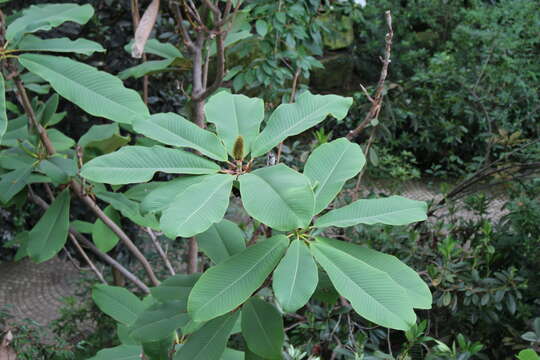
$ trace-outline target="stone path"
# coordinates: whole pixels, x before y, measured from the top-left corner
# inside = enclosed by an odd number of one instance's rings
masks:
[[[0,263],[0,309],[6,305],[12,305],[11,311],[18,318],[29,318],[43,325],[47,325],[59,316],[59,309],[62,303],[61,298],[75,294],[75,283],[80,275],[71,263],[55,258],[39,265],[25,260],[16,263]],[[412,199],[428,201],[441,196],[439,191],[435,186],[431,187],[419,182],[411,181],[397,184],[395,183],[386,185],[383,183],[371,184],[367,180],[363,192],[374,192],[387,195],[399,194]],[[504,199],[495,197],[490,203],[488,210],[488,217],[497,222],[506,212],[502,209]],[[460,207],[456,217],[467,218],[474,218],[475,214]],[[444,216],[448,209],[442,209],[435,215]]]

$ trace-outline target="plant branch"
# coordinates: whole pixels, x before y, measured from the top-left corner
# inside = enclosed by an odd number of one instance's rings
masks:
[[[155,248],[159,255],[162,259],[165,264],[171,275],[175,275],[176,273],[166,254],[160,244],[158,240],[156,235],[152,229],[146,226],[145,230],[148,234]]]
[[[355,139],[372,121],[378,118],[382,105],[384,94],[384,87],[386,78],[388,74],[388,69],[391,62],[391,55],[393,35],[392,20],[391,11],[386,11],[385,13],[388,30],[385,39],[385,54],[382,60],[382,68],[374,97],[368,97],[372,104],[369,111],[362,122],[353,130],[348,133],[346,137],[349,141]]]
[[[107,283],[102,274],[88,256],[77,240],[75,236],[72,232],[71,233],[70,231],[69,236],[71,240],[81,255],[85,260],[92,270],[103,284],[107,285]]]

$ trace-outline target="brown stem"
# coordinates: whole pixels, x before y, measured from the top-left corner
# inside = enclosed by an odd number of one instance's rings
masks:
[[[368,98],[372,103],[371,107],[364,119],[355,129],[350,131],[345,138],[352,140],[358,136],[373,120],[378,118],[382,105],[385,81],[388,74],[388,70],[391,59],[392,41],[393,37],[392,18],[390,10],[385,12],[388,31],[385,38],[385,52],[384,59],[381,60],[383,64],[376,90],[374,98]]]
[[[188,239],[188,268],[187,270],[188,274],[198,273],[198,245],[195,237],[192,237]]]
[[[88,256],[77,240],[74,234],[70,232],[69,236],[71,240],[81,255],[85,260],[92,270],[103,284],[107,285],[107,283],[102,274]]]
[[[148,234],[156,250],[162,259],[165,264],[171,275],[175,275],[176,274],[174,269],[167,256],[160,244],[155,233],[154,232],[151,228],[148,227],[144,229]]]
[[[374,126],[372,130],[371,134],[368,140],[364,154],[366,159],[368,158],[371,147],[375,137],[376,129],[378,127]],[[353,196],[354,200],[357,200],[361,182],[361,180],[365,172],[366,168],[365,165],[358,176],[358,177],[354,190]]]

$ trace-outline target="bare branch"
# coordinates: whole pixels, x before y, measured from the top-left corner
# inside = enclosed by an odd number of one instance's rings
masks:
[[[174,269],[162,247],[160,245],[156,235],[152,229],[146,226],[145,230],[148,234],[156,250],[164,262],[171,275],[175,275],[176,274]]]
[[[81,255],[85,260],[92,270],[103,284],[107,285],[107,283],[102,274],[88,256],[77,240],[75,236],[72,232],[71,233],[70,231],[69,236],[71,240]]]

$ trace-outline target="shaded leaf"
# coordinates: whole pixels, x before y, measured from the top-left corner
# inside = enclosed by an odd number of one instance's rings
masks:
[[[99,284],[93,287],[92,298],[101,311],[113,318],[115,320],[129,326],[135,322],[138,316],[144,309],[143,303],[133,294],[124,288]]]
[[[199,272],[195,274],[177,274],[168,278],[158,286],[151,289],[151,293],[154,298],[162,302],[173,301],[183,302],[186,305],[191,290],[201,275]]]
[[[174,59],[167,59],[163,60],[154,60],[142,62],[142,63],[132,67],[126,69],[117,74],[119,79],[124,80],[131,78],[137,79],[153,73],[160,72],[167,70],[174,61]]]
[[[98,43],[85,39],[80,38],[73,41],[68,38],[60,38],[44,39],[31,35],[27,35],[22,40],[17,47],[19,50],[30,51],[41,51],[71,53],[75,53],[87,55],[91,55],[96,52],[105,52],[106,50]]]
[[[224,219],[217,223],[213,224],[208,230],[197,235],[196,238],[200,248],[215,264],[217,264],[225,260],[231,256],[242,251],[246,248],[245,236],[241,229],[234,223],[228,220]]]
[[[153,305],[139,314],[135,323],[131,326],[131,330],[130,334],[134,339],[146,342],[155,341],[162,339],[173,333],[177,329],[186,324],[189,320],[184,303],[176,301],[158,303]]]
[[[272,305],[257,297],[253,297],[245,303],[242,308],[242,334],[249,349],[256,354],[266,359],[281,359],[281,354],[285,336],[282,317],[278,310]]]
[[[110,359],[119,360],[140,360],[142,355],[142,349],[140,345],[121,345],[116,347],[107,349],[100,350],[95,356],[88,360],[112,360]]]
[[[107,252],[111,250],[115,247],[119,240],[118,236],[100,219],[98,218],[95,222],[92,229],[92,239],[97,248],[103,252]],[[119,225],[121,220],[119,214],[112,206],[108,206],[104,209],[104,213],[114,222]]]
[[[6,203],[10,200],[25,187],[28,182],[28,179],[32,172],[32,166],[26,166],[13,171],[7,173],[0,176],[0,201]]]

